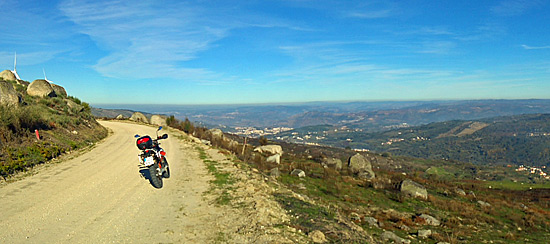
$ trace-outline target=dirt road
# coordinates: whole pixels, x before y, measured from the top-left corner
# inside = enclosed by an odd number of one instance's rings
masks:
[[[0,187],[0,243],[201,243],[212,242],[216,237],[216,218],[223,214],[219,208],[209,203],[202,193],[209,189],[209,182],[212,178],[190,143],[186,143],[177,138],[176,132],[169,133],[170,138],[161,142],[166,152],[172,175],[171,179],[165,179],[163,189],[155,189],[139,172],[134,134],[144,134],[155,135],[155,128],[147,126],[115,122],[100,122],[106,127],[112,130],[112,134],[90,151],[79,156],[43,169],[36,174]]]

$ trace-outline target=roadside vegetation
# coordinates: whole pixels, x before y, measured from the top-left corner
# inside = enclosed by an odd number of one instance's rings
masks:
[[[91,114],[89,105],[74,97],[69,96],[45,97],[33,97],[26,94],[26,86],[8,80],[15,87],[22,99],[20,105],[0,105],[0,174],[4,179],[13,174],[55,158],[64,153],[88,146],[107,136],[107,130],[97,123]]]
[[[550,238],[550,185],[515,172],[513,168],[502,166],[486,166],[449,160],[439,160],[394,156],[388,153],[379,154],[367,152],[360,153],[372,163],[376,178],[368,180],[358,178],[349,172],[347,162],[349,157],[358,153],[351,150],[268,141],[248,138],[246,146],[243,138],[225,134],[221,137],[204,128],[194,126],[187,120],[183,122],[173,120],[172,125],[219,148],[230,151],[239,160],[271,179],[274,188],[282,186],[290,190],[293,194],[274,191],[273,198],[293,217],[289,225],[305,234],[321,231],[329,242],[336,243],[387,242],[386,235],[390,232],[413,243],[486,243],[543,243]],[[253,151],[256,146],[267,144],[280,144],[285,150],[280,164],[268,163],[265,156]],[[426,188],[428,196],[425,200],[406,196],[400,190],[401,183],[407,179],[416,182]],[[337,159],[343,162],[341,170],[325,166],[327,159]],[[306,177],[298,177],[290,174],[295,169],[306,171]],[[423,215],[431,216],[439,221],[439,225],[431,225]],[[215,163],[204,159],[211,171],[215,173]],[[225,182],[220,174],[216,181]],[[275,168],[281,175],[272,175]],[[422,234],[429,230],[431,235]]]

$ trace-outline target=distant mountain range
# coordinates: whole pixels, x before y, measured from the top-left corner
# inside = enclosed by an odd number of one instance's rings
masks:
[[[173,115],[177,118],[182,120],[186,118],[194,122],[222,128],[241,126],[264,128],[262,127],[278,127],[282,126],[296,128],[315,125],[323,125],[346,126],[371,131],[387,130],[404,124],[412,126],[451,120],[469,120],[511,115],[541,113],[550,113],[550,100],[532,99],[534,100],[479,100],[457,101],[409,101],[387,102],[326,102],[283,104],[235,105],[117,105],[99,104],[92,107],[111,110],[118,109],[119,111],[112,113],[101,112],[96,109],[93,110],[94,115],[101,117],[115,117],[122,110],[148,112],[146,113]]]

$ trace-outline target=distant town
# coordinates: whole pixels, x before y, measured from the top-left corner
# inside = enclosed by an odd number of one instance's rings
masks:
[[[550,180],[550,175],[547,175],[549,174],[545,172],[542,170],[547,168],[546,166],[538,167],[534,167],[522,165],[521,165],[516,169],[514,170],[517,172],[528,172],[526,173],[537,175],[545,179]]]

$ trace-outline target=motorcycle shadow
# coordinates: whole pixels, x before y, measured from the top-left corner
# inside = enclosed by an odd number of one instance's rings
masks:
[[[152,178],[148,167],[146,167],[140,166],[139,169],[140,169],[139,171],[142,177],[146,180],[148,180],[151,185],[155,188],[162,188],[162,186],[158,187],[152,182]]]

